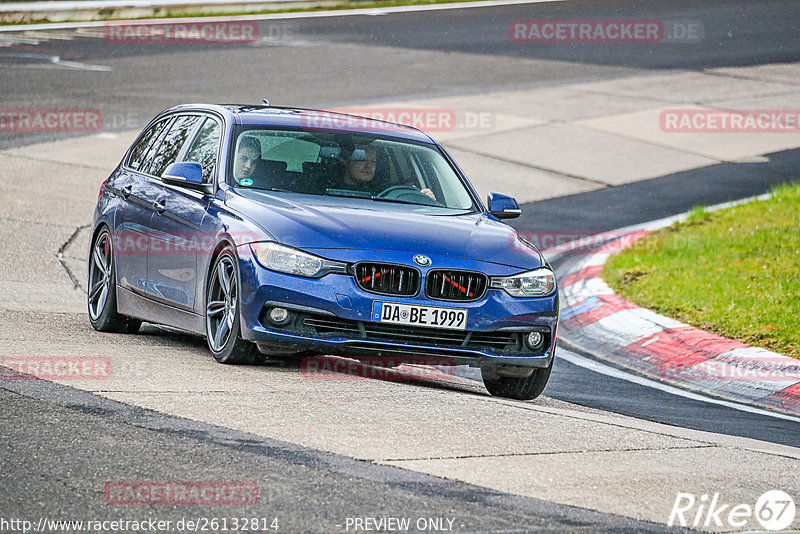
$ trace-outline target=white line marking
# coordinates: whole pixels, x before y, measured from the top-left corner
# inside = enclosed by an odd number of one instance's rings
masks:
[[[111,67],[62,60],[60,56],[35,53],[3,53],[0,53],[0,60],[5,58],[28,59],[39,62],[35,64],[18,64],[4,65],[0,64],[0,68],[45,68],[50,65],[58,65],[66,68],[82,70],[107,72],[112,70]]]
[[[672,386],[615,368],[579,355],[561,347],[557,357],[588,370],[623,380],[642,386],[648,387],[693,400],[719,405],[745,412],[796,422],[800,422],[800,418],[795,417],[729,401],[709,397]]]
[[[655,336],[649,340],[645,342],[641,345],[643,347],[648,346],[648,345],[657,341],[660,339],[660,336]]]
[[[22,44],[25,45],[36,45],[40,44],[41,40],[29,38],[21,37],[4,37],[0,39],[0,47],[5,47]]]
[[[282,20],[355,16],[371,16],[397,13],[401,13],[494,7],[514,5],[562,2],[567,0],[489,0],[482,1],[427,5],[398,6],[381,8],[335,10],[314,12],[282,13],[255,15],[227,16],[172,19],[154,19],[152,24],[162,24],[196,22],[251,21],[270,20]],[[71,29],[75,28],[102,27],[110,21],[91,21],[87,22],[49,23],[0,27],[0,32],[12,32],[30,30]],[[126,22],[146,23],[144,18],[133,21],[114,20],[115,23]],[[214,4],[210,3],[208,8],[212,8]]]
[[[83,63],[71,61],[67,61],[63,60],[59,57],[56,57],[53,61],[53,63],[67,68],[73,69],[93,71],[103,72],[107,72],[112,71],[111,67],[99,65],[94,65]]]

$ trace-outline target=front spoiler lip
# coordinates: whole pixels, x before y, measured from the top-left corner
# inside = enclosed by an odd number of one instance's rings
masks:
[[[259,326],[242,331],[243,337],[250,341],[300,346],[309,349],[318,350],[352,357],[357,359],[361,356],[367,357],[388,354],[401,359],[405,356],[410,360],[422,357],[430,358],[438,356],[444,359],[452,360],[454,365],[486,366],[491,365],[511,365],[535,368],[545,368],[552,363],[555,343],[542,355],[522,356],[508,356],[472,349],[400,343],[394,343],[345,337],[333,338],[319,338],[269,330]]]

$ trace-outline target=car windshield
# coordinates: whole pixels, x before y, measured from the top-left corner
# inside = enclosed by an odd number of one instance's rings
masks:
[[[474,209],[473,200],[453,167],[435,146],[391,137],[357,133],[325,132],[325,133],[253,127],[240,130],[237,134],[229,170],[234,187],[306,194],[369,199],[373,201],[432,206],[462,210]]]

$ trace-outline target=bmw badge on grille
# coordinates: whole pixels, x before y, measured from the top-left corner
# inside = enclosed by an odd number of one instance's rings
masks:
[[[422,267],[427,267],[431,265],[431,259],[426,256],[422,255],[418,255],[413,258],[414,262],[418,265]]]

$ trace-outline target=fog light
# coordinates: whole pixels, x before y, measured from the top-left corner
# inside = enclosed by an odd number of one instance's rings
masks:
[[[526,339],[526,343],[529,349],[533,351],[536,351],[542,348],[544,337],[542,333],[537,331],[532,331],[527,335]]]
[[[283,308],[272,308],[269,312],[269,318],[272,323],[277,324],[283,324],[288,320],[289,316],[289,311]]]

